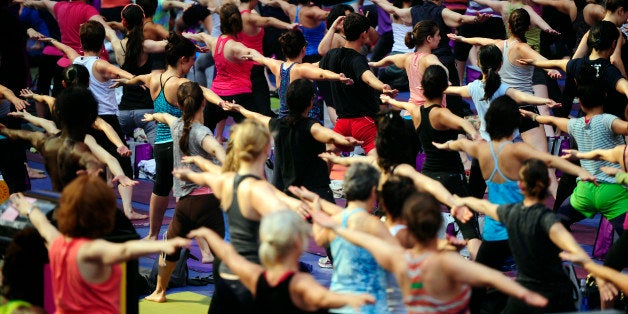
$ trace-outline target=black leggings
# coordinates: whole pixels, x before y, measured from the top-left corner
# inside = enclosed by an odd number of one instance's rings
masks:
[[[470,305],[472,313],[501,313],[506,304],[507,296],[500,292],[494,289],[487,289],[483,287],[473,288]],[[511,251],[509,245],[508,240],[503,240],[499,241],[483,241],[479,248],[475,261],[479,263],[495,269],[500,270],[507,258],[511,256]]]
[[[160,143],[153,146],[154,157],[156,166],[155,171],[153,193],[158,196],[168,196],[173,185],[173,178],[172,173],[174,165],[173,162],[173,142],[168,142],[166,143]]]
[[[105,133],[99,130],[95,130],[94,132],[90,132],[95,139],[97,143],[117,160],[121,167],[125,175],[130,178],[133,178],[133,173],[130,156],[121,156],[117,151],[117,147],[106,137]],[[125,137],[122,131],[117,115],[99,115],[99,117],[109,124],[118,135],[123,142]]]
[[[614,269],[620,271],[627,267],[628,267],[628,232],[624,232],[619,238],[617,242],[613,244],[608,253],[605,260],[604,265]]]
[[[209,307],[208,313],[212,314],[233,313],[257,313],[254,308],[254,301],[251,292],[238,280],[227,280],[218,275],[219,276],[214,276],[215,288]],[[218,269],[221,262],[216,258],[214,265],[214,269]]]

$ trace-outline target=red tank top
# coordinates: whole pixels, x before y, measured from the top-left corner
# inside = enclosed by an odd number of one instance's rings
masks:
[[[99,284],[93,284],[86,281],[79,272],[77,256],[79,249],[85,244],[92,241],[91,239],[81,238],[71,239],[68,243],[64,236],[59,236],[52,243],[49,249],[49,255],[52,278],[54,300],[56,308],[56,313],[120,313],[120,286],[122,273],[119,265],[112,266],[112,272],[110,278],[104,282]]]
[[[247,47],[254,49],[263,55],[263,44],[264,32],[264,28],[259,28],[260,31],[255,35],[251,36],[244,33],[243,31],[238,34],[238,40]],[[250,10],[240,10],[241,15],[248,14],[252,14]]]
[[[212,83],[211,90],[220,96],[230,96],[239,94],[250,93],[252,92],[252,84],[250,78],[253,63],[249,61],[244,61],[236,63],[227,60],[224,55],[224,47],[227,42],[234,39],[229,36],[222,35],[217,39],[214,57],[216,72],[216,76]]]

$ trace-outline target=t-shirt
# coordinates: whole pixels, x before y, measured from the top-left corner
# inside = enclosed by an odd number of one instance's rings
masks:
[[[190,152],[189,156],[200,156],[213,161],[216,163],[214,156],[206,152],[201,145],[206,136],[213,136],[211,130],[202,124],[195,122],[191,126],[188,143]],[[185,165],[181,163],[182,156],[187,156],[189,155],[184,155],[180,148],[179,141],[182,135],[183,127],[183,123],[182,119],[178,119],[172,126],[171,129],[173,140],[173,148],[174,168],[186,166],[197,172],[202,172],[200,168],[193,164],[189,164]],[[173,194],[176,197],[186,196],[199,186],[190,182],[181,180],[174,177]]]
[[[275,146],[275,165],[281,175],[281,186],[276,187],[286,190],[290,185],[299,186],[304,186],[307,188],[319,188],[329,186],[330,182],[327,165],[318,155],[324,152],[326,148],[324,143],[318,142],[311,134],[311,127],[319,122],[312,118],[304,118],[291,125],[288,117],[279,119],[277,118],[272,118],[269,123],[271,133],[273,134]]]
[[[597,149],[610,149],[625,143],[623,135],[615,134],[612,130],[612,123],[617,117],[606,113],[605,114],[595,115],[587,122],[584,117],[568,120],[568,133],[573,136],[578,145],[578,149],[583,152],[588,152]],[[598,182],[612,183],[616,183],[616,179],[601,171],[599,167],[606,166],[621,169],[619,165],[611,162],[599,160],[586,160],[584,159],[580,161],[582,168],[588,171],[596,177]]]
[[[79,33],[80,26],[94,16],[99,15],[99,12],[92,6],[80,1],[74,1],[70,2],[60,1],[55,4],[53,10],[61,32],[61,42],[69,46],[81,54],[83,53]],[[100,58],[109,62],[109,57],[107,51],[103,47],[100,54]]]
[[[489,100],[483,100],[485,92],[484,89],[485,85],[482,80],[475,80],[467,85],[468,92],[470,95],[476,108],[480,122],[481,122],[480,129],[481,136],[487,141],[490,141],[490,137],[486,130],[485,115],[490,106],[490,103],[495,99],[506,94],[507,90],[510,88],[506,83],[502,83]],[[515,132],[515,137],[519,134],[517,129]]]
[[[330,82],[334,106],[339,118],[353,118],[366,116],[373,117],[379,110],[379,92],[372,88],[361,79],[362,74],[370,69],[367,59],[357,51],[344,47],[330,50],[319,62],[319,66],[323,69],[329,70],[338,73],[342,73],[347,77],[353,79],[354,85],[346,85],[338,81],[334,81]]]
[[[500,205],[496,211],[500,221],[507,227],[509,235],[509,244],[518,269],[517,281],[528,287],[554,285],[570,285],[569,279],[562,268],[562,262],[559,256],[561,250],[549,239],[549,229],[559,221],[555,214],[541,204],[537,204],[527,207],[520,203]]]
[[[590,60],[587,58],[579,58],[571,60],[567,63],[566,72],[568,76],[575,80],[579,73],[583,64],[588,64],[592,66],[596,69],[598,77],[602,79],[605,82],[607,95],[606,101],[603,102],[603,108],[604,112],[614,115],[623,119],[624,115],[624,110],[626,106],[627,102],[626,96],[616,91],[615,87],[618,81],[623,77],[618,68],[611,64],[609,60],[601,58],[596,60]]]

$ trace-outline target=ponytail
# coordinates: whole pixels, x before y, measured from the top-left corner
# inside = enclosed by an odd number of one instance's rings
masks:
[[[524,191],[527,196],[538,198],[540,200],[544,200],[548,195],[549,180],[548,169],[545,163],[538,159],[530,159],[525,161],[519,173],[520,179],[525,185]]]
[[[485,80],[484,93],[484,97],[480,100],[490,100],[501,85],[501,79],[498,73],[498,71],[502,64],[503,58],[501,50],[496,45],[487,45],[480,48],[478,54],[478,59],[481,70]]]
[[[179,138],[179,145],[181,152],[185,155],[190,155],[189,144],[189,135],[194,117],[199,110],[202,110],[202,105],[204,101],[202,90],[199,84],[195,82],[188,81],[180,85],[177,91],[177,97],[179,105],[182,109],[183,113],[181,119],[183,122],[183,127],[180,140]]]

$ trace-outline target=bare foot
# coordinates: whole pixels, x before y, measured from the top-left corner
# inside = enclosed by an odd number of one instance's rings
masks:
[[[150,216],[142,214],[132,211],[129,213],[125,213],[125,214],[129,220],[137,220],[146,219]]]
[[[46,172],[41,170],[31,168],[27,166],[27,169],[29,178],[34,179],[38,179],[45,178],[48,176],[44,173]]]
[[[148,301],[160,303],[166,302],[166,300],[165,291],[155,291],[150,295],[146,296],[144,299]]]

